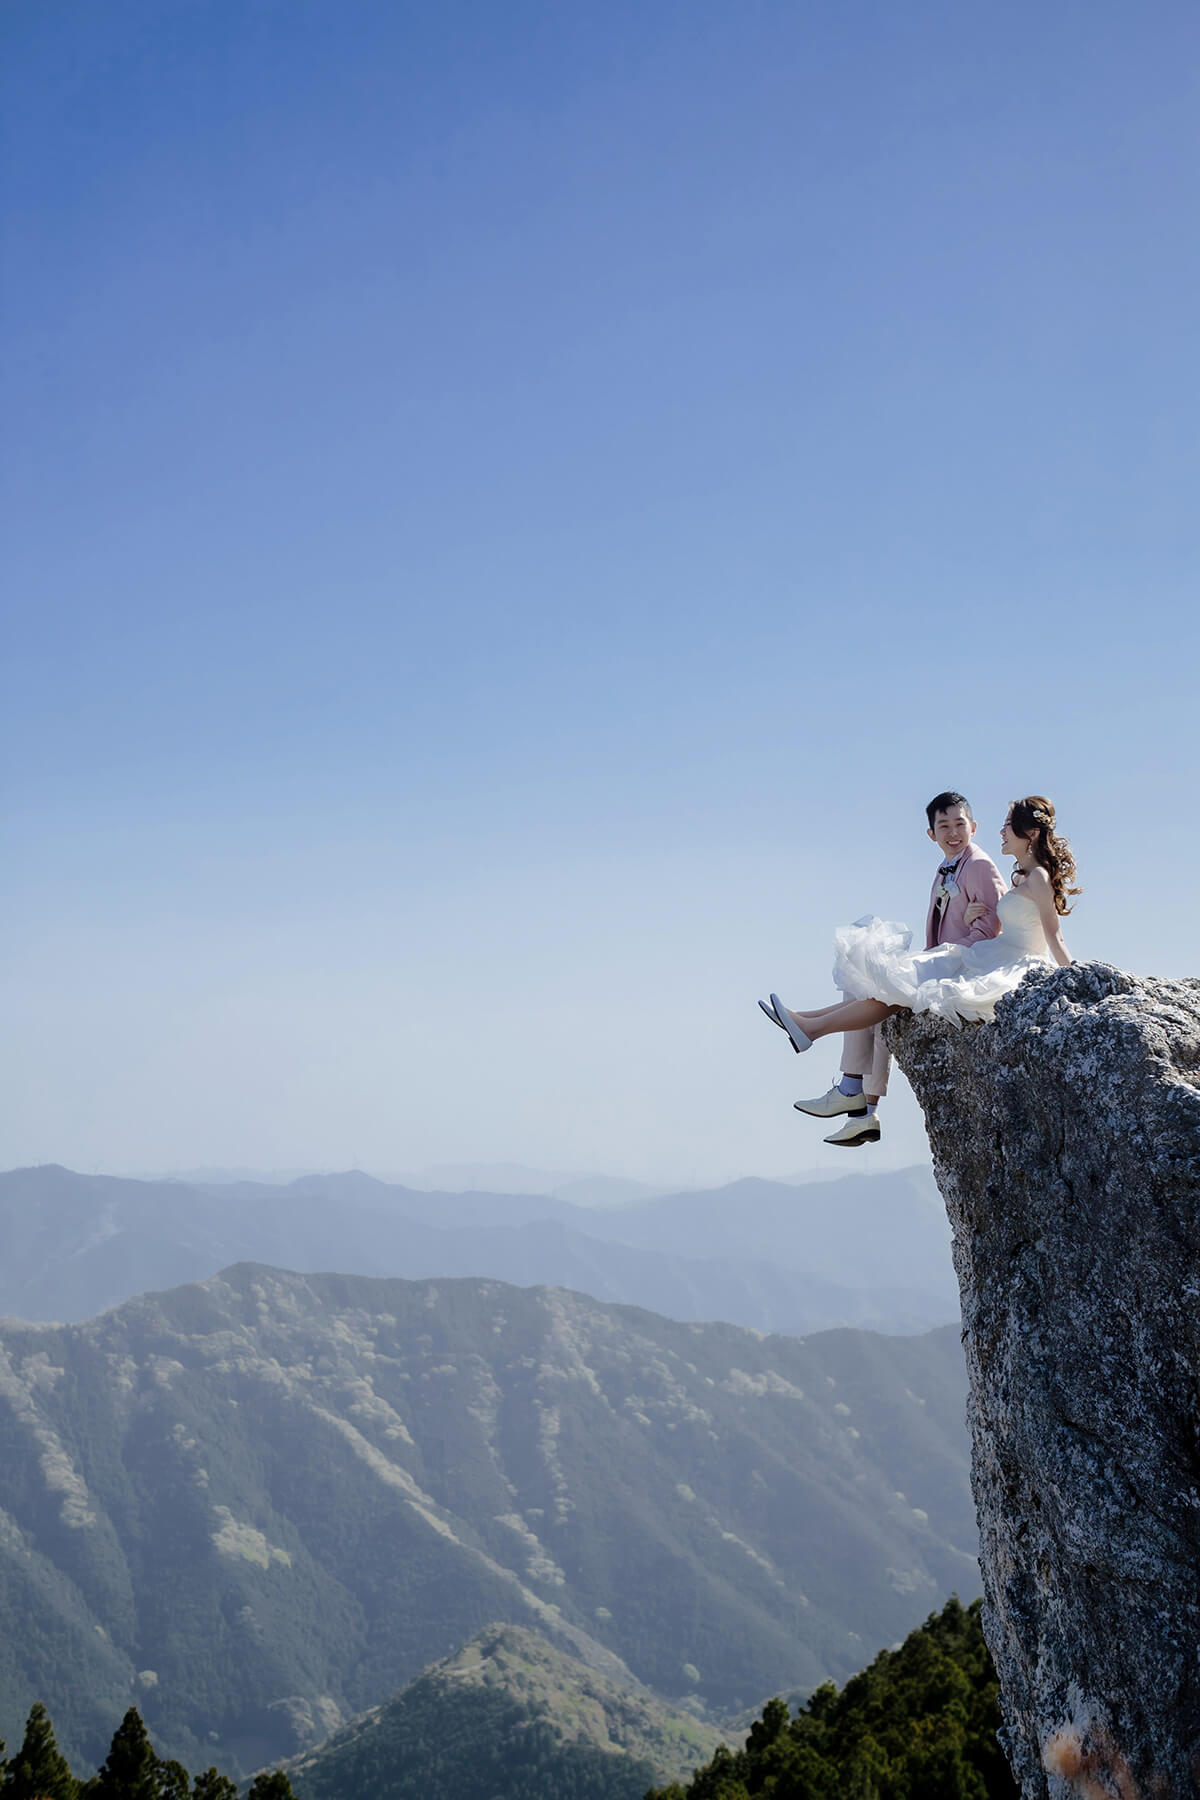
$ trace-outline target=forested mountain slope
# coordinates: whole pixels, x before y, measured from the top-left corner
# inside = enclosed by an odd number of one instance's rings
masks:
[[[997,1738],[1001,1723],[996,1673],[981,1631],[979,1600],[966,1608],[955,1597],[892,1651],[884,1650],[839,1692],[826,1684],[792,1717],[782,1699],[772,1700],[752,1727],[741,1751],[722,1747],[690,1783],[676,1782],[645,1800],[747,1800],[763,1794],[777,1800],[977,1800],[1018,1800],[1018,1791]],[[358,1800],[374,1800],[369,1786],[360,1789]]]
[[[295,1274],[245,1265],[203,1284],[142,1297],[83,1325],[0,1327],[0,1608],[21,1629],[0,1634],[0,1733],[11,1738],[34,1699],[45,1699],[71,1761],[94,1762],[132,1698],[165,1755],[247,1771],[317,1741],[343,1719],[381,1701],[491,1621],[538,1625],[599,1667],[719,1714],[851,1672],[875,1643],[894,1641],[943,1594],[976,1586],[974,1518],[967,1480],[961,1348],[953,1328],[914,1339],[835,1331],[806,1341],[676,1322],[559,1290],[523,1290],[488,1281],[412,1282]]]
[[[487,1628],[455,1655],[429,1669],[392,1700],[358,1718],[315,1751],[285,1765],[298,1800],[424,1800],[433,1792],[460,1800],[515,1800],[522,1795],[547,1800],[639,1800],[655,1781],[686,1779],[720,1747],[720,1733],[685,1714],[674,1713],[651,1695],[588,1668],[532,1631],[511,1626]]]

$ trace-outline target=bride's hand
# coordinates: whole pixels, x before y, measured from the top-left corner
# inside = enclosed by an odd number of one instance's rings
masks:
[[[972,925],[979,919],[989,913],[990,909],[985,902],[975,901],[968,904],[964,911],[964,922],[968,927]]]

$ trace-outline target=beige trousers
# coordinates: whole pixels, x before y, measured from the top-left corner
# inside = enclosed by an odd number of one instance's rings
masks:
[[[891,1056],[884,1043],[878,1025],[843,1034],[842,1073],[860,1076],[864,1084],[864,1092],[878,1096],[886,1095],[891,1062]]]

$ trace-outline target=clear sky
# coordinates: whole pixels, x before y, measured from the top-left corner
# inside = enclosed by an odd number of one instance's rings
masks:
[[[51,1160],[108,1171],[219,1163],[386,1169],[499,1159],[679,1182],[915,1161],[925,1150],[913,1101],[897,1096],[878,1151],[829,1151],[789,1102],[829,1084],[831,1053],[796,1060],[755,1009],[759,993],[826,1002],[832,925],[871,910],[920,924],[932,865],[922,804],[945,785],[971,795],[989,848],[1014,793],[1050,793],[1088,889],[1066,931],[1070,949],[1152,974],[1195,974],[1199,454],[1200,18],[1192,4],[785,4],[780,0],[444,0],[437,6],[363,0],[12,0],[0,20],[4,129],[4,892],[0,1166]]]

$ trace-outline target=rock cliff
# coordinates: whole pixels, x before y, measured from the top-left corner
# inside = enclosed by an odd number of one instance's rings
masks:
[[[897,1016],[886,1031],[924,1110],[938,1180],[952,1224],[969,1376],[974,1490],[981,1531],[986,1631],[1001,1679],[1006,1747],[1025,1800],[1056,1800],[1069,1794],[1164,1800],[1200,1793],[1200,981],[1143,980],[1100,963],[1035,973],[999,1009],[994,1025],[955,1027],[926,1017]]]

